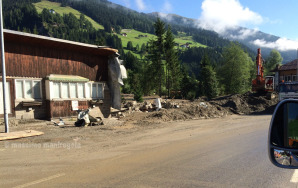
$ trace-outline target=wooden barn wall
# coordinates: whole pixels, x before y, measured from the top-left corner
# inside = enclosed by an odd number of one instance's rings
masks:
[[[77,111],[73,111],[72,108],[72,101],[68,100],[69,101],[46,101],[47,105],[48,113],[47,117],[50,118],[48,119],[53,118],[66,117],[77,116]],[[79,101],[79,109],[85,109],[89,108],[89,102],[87,101]]]
[[[28,77],[32,77],[43,78],[50,74],[76,75],[81,76],[87,78],[92,81],[108,81],[108,57],[100,56],[72,51],[65,49],[63,50],[36,46],[25,44],[6,42],[5,45],[5,52],[6,66],[7,76]]]
[[[284,71],[279,71],[279,75],[281,76],[290,75],[296,75],[297,73],[297,71],[295,70],[286,70]]]

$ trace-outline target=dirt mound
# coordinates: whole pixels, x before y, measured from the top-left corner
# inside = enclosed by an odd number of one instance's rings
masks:
[[[146,118],[147,119],[155,118],[159,119],[163,121],[170,121],[175,120],[173,121],[179,120],[183,120],[192,119],[192,116],[180,110],[176,109],[162,109],[159,111],[153,112],[147,115]]]
[[[277,103],[278,103],[278,99],[276,98],[272,99],[268,99],[266,96],[254,93],[249,92],[242,95],[238,94],[221,97],[215,99],[209,102],[214,105],[219,105],[229,110],[233,113],[238,114],[247,114],[245,115],[252,114],[269,114],[273,113],[274,108]]]
[[[197,100],[188,105],[186,105],[181,108],[181,110],[187,114],[188,114],[195,118],[216,118],[220,117],[225,116],[230,113],[229,112],[229,111],[225,109],[218,105],[213,105],[207,101]]]
[[[192,101],[180,100],[172,100],[162,101],[163,108],[158,111],[157,112],[155,107],[151,105],[152,101],[147,101],[143,103],[136,104],[134,107],[130,105],[130,109],[135,109],[127,113],[125,113],[122,119],[127,122],[140,125],[144,125],[161,122],[174,121],[181,121],[193,119],[202,119],[217,118],[229,115],[230,114],[269,114],[273,113],[275,106],[278,102],[276,98],[270,100],[266,98],[266,96],[248,92],[242,95],[238,94],[219,97],[209,101],[205,98],[200,98],[196,100]]]

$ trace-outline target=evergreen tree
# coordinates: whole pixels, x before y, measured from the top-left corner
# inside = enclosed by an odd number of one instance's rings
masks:
[[[146,51],[146,45],[143,43],[141,47],[140,51],[143,55]]]
[[[137,44],[135,50],[137,52],[139,52],[140,49],[139,44]]]
[[[133,51],[133,46],[132,41],[128,41],[127,46],[127,50],[129,50]]]
[[[143,102],[143,92],[141,84],[141,74],[139,73],[133,72],[133,71],[129,69],[127,70],[128,78],[129,79],[124,80],[124,86],[122,88],[122,92],[125,93],[130,93],[134,94],[134,99],[138,102]]]
[[[181,94],[183,99],[187,99],[192,100],[197,96],[198,85],[198,81],[196,79],[194,74],[193,73],[190,77],[187,70],[186,71],[186,67],[183,67],[182,70],[182,79],[180,89],[181,87]]]
[[[155,40],[150,40],[149,45],[148,53],[148,58],[150,62],[148,70],[149,71],[151,72],[146,73],[150,75],[150,77],[148,81],[151,88],[158,92],[158,95],[161,96],[162,94],[162,87],[164,84],[164,65],[163,61],[164,57],[164,44],[165,24],[158,18],[154,25],[156,38]]]
[[[200,73],[200,89],[201,89],[200,93],[205,96],[209,99],[213,98],[217,96],[218,96],[218,82],[217,80],[215,71],[214,71],[212,66],[210,65],[210,61],[208,56],[206,55],[205,54],[200,64],[201,68]]]
[[[174,37],[171,30],[171,28],[169,25],[167,32],[166,30],[164,47],[165,51],[166,71],[166,82],[168,93],[168,97],[170,97],[170,93],[172,90],[176,90],[177,91],[179,89],[182,76],[181,78],[181,74],[180,65],[178,58],[178,55],[176,50],[175,47]]]
[[[132,70],[133,72],[137,73],[141,70],[140,66],[140,62],[139,64],[137,57],[133,55],[129,50],[124,56],[124,60],[126,69]]]
[[[248,54],[243,51],[239,44],[231,43],[229,46],[224,49],[223,56],[223,65],[220,70],[221,79],[221,83],[224,85],[226,94],[230,94],[243,93],[250,90],[251,88],[251,83],[250,74],[253,62],[249,56],[248,55]]]

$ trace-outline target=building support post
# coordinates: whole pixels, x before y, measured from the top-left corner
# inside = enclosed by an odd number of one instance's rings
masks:
[[[9,133],[8,116],[7,102],[6,89],[6,77],[5,62],[5,58],[4,43],[3,26],[2,6],[2,0],[0,0],[0,33],[1,51],[2,69],[2,83],[3,97],[3,101],[4,117],[5,129],[5,133]]]

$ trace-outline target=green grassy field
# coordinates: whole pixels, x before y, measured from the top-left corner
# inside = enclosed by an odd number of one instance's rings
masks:
[[[150,39],[154,39],[155,37],[156,36],[151,34],[145,33],[144,33],[131,29],[124,29],[120,32],[122,33],[126,33],[127,35],[127,37],[121,35],[117,35],[121,38],[123,47],[126,47],[128,42],[130,41],[132,42],[134,47],[136,47],[137,44],[139,44],[140,49],[143,43],[146,44]],[[139,37],[139,35],[143,35],[143,36],[147,35],[147,37]]]
[[[68,7],[61,7],[61,4],[59,3],[47,1],[40,1],[42,2],[34,3],[33,4],[36,8],[39,14],[40,13],[41,13],[44,8],[49,9],[53,9],[53,10],[61,15],[70,13],[70,12],[74,14],[77,18],[79,18],[81,13],[78,11],[72,8],[67,6]],[[104,27],[96,22],[92,19],[89,17],[85,15],[85,18],[92,23],[93,27],[96,29],[104,29]]]
[[[141,32],[131,29],[124,29],[120,32],[122,33],[126,33],[127,35],[126,37],[121,35],[117,35],[121,38],[123,47],[126,47],[129,40],[130,41],[132,42],[134,47],[136,47],[137,44],[139,44],[140,49],[143,43],[146,44],[150,39],[154,39],[155,37],[155,35],[150,34]],[[175,42],[179,44],[179,46],[188,43],[190,43],[189,47],[208,47],[205,45],[203,45],[194,41],[193,41],[191,36],[184,36],[183,34],[179,34],[179,36],[175,36]],[[139,37],[139,35],[143,35],[143,36],[147,35],[147,37]]]
[[[192,36],[188,36],[184,33],[182,32],[178,32],[178,35],[175,36],[175,42],[179,44],[180,46],[187,43],[191,44],[188,46],[193,47],[209,47],[207,46],[202,44],[194,41],[192,38]]]
[[[133,51],[128,50],[124,49],[125,54],[126,53],[130,51],[131,53],[139,59],[142,59],[140,54],[136,53]],[[144,58],[144,57],[143,56],[143,58]]]

